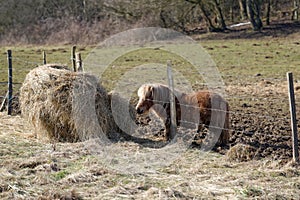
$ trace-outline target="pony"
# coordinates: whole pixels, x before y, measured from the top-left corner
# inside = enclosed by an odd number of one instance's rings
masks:
[[[197,132],[201,131],[205,127],[209,127],[209,130],[216,133],[220,133],[221,128],[221,133],[218,141],[218,145],[227,145],[229,141],[229,109],[228,102],[218,94],[207,90],[202,90],[188,94],[173,90],[174,100],[175,98],[176,116],[176,121],[178,125],[190,128],[196,126]],[[165,85],[157,83],[145,84],[138,89],[137,93],[139,100],[136,106],[136,112],[141,115],[148,112],[149,110],[154,112],[164,122],[165,128],[165,139],[169,141],[173,139],[170,132],[171,122],[170,118],[171,114],[170,109],[170,97],[171,91],[169,87]]]

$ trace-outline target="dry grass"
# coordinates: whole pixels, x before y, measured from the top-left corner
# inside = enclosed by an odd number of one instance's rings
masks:
[[[257,149],[249,145],[241,144],[237,144],[229,149],[226,155],[228,160],[230,161],[234,161],[241,162],[250,161],[254,159]]]
[[[0,199],[7,199],[135,199],[299,199],[300,179],[300,173],[299,166],[291,164],[282,166],[279,162],[267,159],[256,161],[252,160],[245,162],[228,161],[226,156],[215,153],[205,153],[195,149],[189,149],[171,164],[152,173],[123,174],[110,168],[105,167],[102,161],[86,147],[86,142],[74,143],[57,143],[55,148],[50,144],[41,142],[31,136],[34,131],[26,121],[18,116],[8,117],[0,113],[0,156],[1,160],[0,167]],[[123,145],[125,151],[131,151],[131,145]]]
[[[227,156],[210,152],[205,154],[197,149],[189,149],[171,164],[152,173],[135,173],[131,174],[123,173],[110,168],[95,154],[86,148],[86,142],[72,143],[58,143],[54,145],[42,142],[33,137],[35,129],[23,119],[18,116],[10,117],[0,113],[0,199],[103,199],[300,199],[300,167],[292,163],[284,164],[282,160],[273,160],[267,157],[252,161],[250,157],[244,162],[240,162],[240,159],[230,161]],[[285,71],[294,71],[296,80],[300,79],[297,68],[299,63],[297,51],[299,47],[298,40],[289,38],[279,39],[255,40],[204,41],[204,47],[210,52],[220,68],[220,72],[224,75],[229,94],[236,95],[248,94],[259,95],[254,97],[261,97],[259,91],[268,96],[273,95],[277,98],[282,97],[287,83],[279,81],[285,78]],[[125,152],[132,152],[139,153],[139,149],[125,141],[122,145]],[[69,54],[58,51],[52,58],[57,61],[58,56],[63,55],[63,59],[68,58]],[[263,79],[268,80],[268,78],[279,78],[277,83],[271,79],[271,84],[267,82],[258,83]],[[276,113],[273,107],[282,109],[281,104],[274,104],[268,111]],[[238,117],[239,128],[243,128],[244,117]],[[271,133],[274,129],[261,131],[263,135]],[[19,81],[23,81],[22,71],[18,71]],[[14,54],[25,58],[20,50]],[[39,59],[28,56],[33,62]],[[21,63],[17,63],[16,67],[25,66]],[[27,48],[22,48],[26,52],[33,49]],[[128,60],[132,59],[135,66],[133,54]],[[264,111],[258,111],[256,117]],[[5,63],[5,56],[0,62]],[[243,83],[254,83],[249,86]],[[255,76],[259,72],[263,76]],[[135,160],[129,160],[133,165]],[[236,105],[243,104],[245,100]],[[295,95],[299,95],[299,89]],[[290,130],[282,130],[287,133]],[[32,53],[35,57],[37,52]],[[140,55],[135,59],[140,59]],[[283,117],[288,116],[284,113]]]

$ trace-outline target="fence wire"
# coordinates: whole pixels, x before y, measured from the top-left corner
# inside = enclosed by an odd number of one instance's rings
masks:
[[[202,110],[206,110],[219,112],[231,114],[242,115],[252,116],[258,118],[264,118],[274,120],[289,120],[289,118],[287,117],[280,118],[278,117],[274,117],[267,115],[260,115],[258,116],[257,114],[241,112],[232,111],[228,111],[219,109],[207,108],[201,108]],[[199,106],[196,106],[189,104],[176,103],[176,104],[184,107],[189,108],[199,109]],[[170,102],[165,101],[153,100],[152,100],[153,102],[163,104],[169,104]],[[149,101],[151,101],[151,99],[146,99]]]
[[[258,79],[263,80],[267,80],[277,82],[282,81],[286,81],[286,80],[282,74],[274,74],[272,75],[279,78],[274,78],[266,77],[265,78],[263,74],[257,75],[241,75],[239,76],[227,74],[221,74],[222,77],[230,78],[234,78],[237,80],[252,79],[256,80]],[[242,95],[236,96],[238,95],[231,95],[227,97],[225,97],[225,99],[230,100],[235,99],[240,100],[244,100],[248,99],[251,101],[264,101],[276,103],[280,103],[287,102],[287,106],[288,105],[288,101],[286,97],[286,99],[277,99],[279,98],[274,99],[270,99],[270,97],[259,97],[251,95],[251,96]],[[249,113],[233,111],[228,111],[229,114],[242,115],[246,115],[254,117],[271,119],[274,120],[289,120],[289,118],[287,117],[280,118],[267,115],[258,115],[253,113]],[[35,67],[41,65],[43,61],[38,62],[28,61],[23,59],[16,56],[13,56],[13,60],[24,64],[32,66],[30,67]],[[16,73],[20,72],[29,71],[28,69],[14,69],[13,72]],[[208,110],[222,112],[226,112],[226,111],[214,109],[208,109],[207,107]],[[207,83],[199,82],[201,83],[197,83],[197,85],[202,85],[206,87]],[[99,66],[99,64],[95,63],[88,63],[92,66]],[[1,81],[0,85],[6,85],[9,83]],[[196,108],[194,106],[181,104],[181,106],[192,107]],[[201,72],[200,75],[204,76],[208,74],[209,73]],[[17,82],[12,83],[15,85],[20,85],[23,83]],[[7,70],[0,70],[0,72],[7,72]],[[6,96],[0,96],[0,98],[4,98]],[[296,101],[297,105],[298,103],[299,105],[300,101]],[[157,102],[160,103],[169,103],[167,102]],[[258,91],[260,89],[258,85],[257,87]],[[0,60],[4,61],[4,58]],[[254,85],[252,84],[254,83],[250,84],[248,85]],[[278,67],[280,66],[282,65],[278,65]],[[295,94],[296,96],[297,98],[297,94]],[[297,78],[294,79],[297,80]]]

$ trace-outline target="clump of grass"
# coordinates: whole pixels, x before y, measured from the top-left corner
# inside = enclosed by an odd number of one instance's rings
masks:
[[[58,172],[54,174],[53,173],[53,178],[57,181],[58,181],[64,178],[68,175],[71,174],[66,170],[62,170]]]
[[[238,144],[230,148],[226,155],[227,159],[230,161],[232,161],[243,162],[252,160],[255,156],[257,149],[249,145],[242,144]]]
[[[60,199],[81,200],[83,199],[75,189],[73,189],[73,190],[65,192],[61,192],[48,190],[44,192],[44,194],[38,197],[38,199],[43,200]]]
[[[258,197],[264,195],[264,191],[261,188],[253,186],[248,186],[246,187],[245,187],[239,190],[239,192],[242,196],[247,197]]]

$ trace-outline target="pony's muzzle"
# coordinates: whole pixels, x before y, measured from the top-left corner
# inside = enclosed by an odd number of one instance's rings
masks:
[[[136,110],[137,114],[143,114],[144,110],[141,108],[137,107]]]

